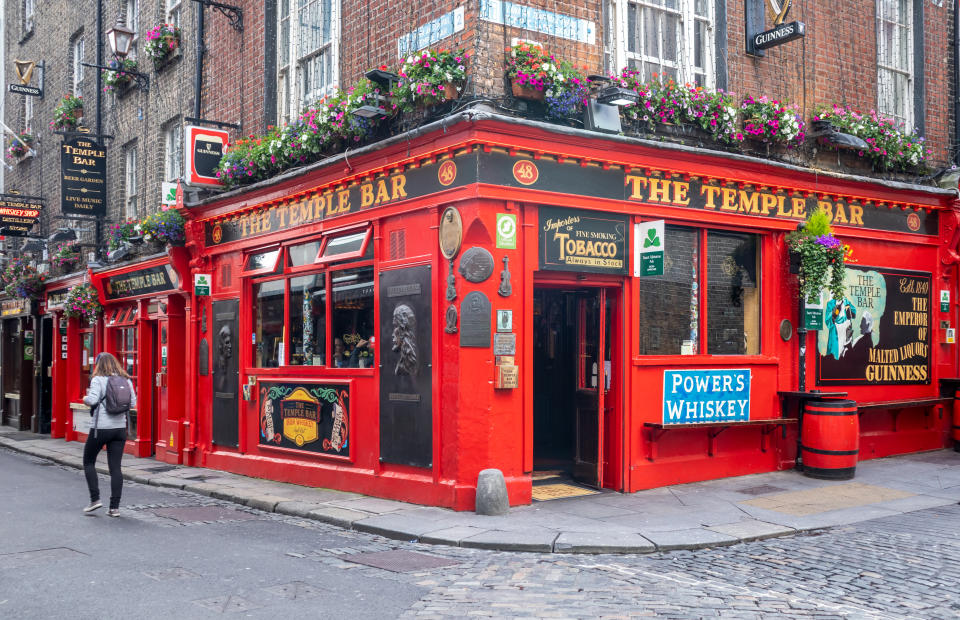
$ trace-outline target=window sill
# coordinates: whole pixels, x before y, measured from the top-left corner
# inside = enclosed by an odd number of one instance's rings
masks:
[[[174,51],[159,59],[153,59],[153,64],[155,72],[159,74],[177,62],[182,58],[182,45],[178,45]]]
[[[762,365],[776,365],[780,362],[779,358],[761,355],[673,355],[669,356],[653,356],[633,357],[632,366],[685,366],[702,365],[725,366]]]
[[[245,370],[245,375],[277,377],[285,377],[295,374],[301,374],[307,376],[320,376],[327,375],[333,377],[366,376],[372,377],[375,371],[375,367],[361,368],[334,368],[323,366],[311,366],[287,365],[279,367],[267,367],[263,368],[255,367],[250,367]]]
[[[18,44],[23,44],[33,37],[34,33],[34,29],[31,27],[30,29],[22,33],[21,37]]]

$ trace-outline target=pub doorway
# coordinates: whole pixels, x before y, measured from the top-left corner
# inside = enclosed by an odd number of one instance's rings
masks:
[[[620,488],[618,438],[620,425],[622,382],[621,353],[620,287],[583,287],[540,286],[534,289],[534,418],[533,447],[535,480],[565,478],[595,488]]]

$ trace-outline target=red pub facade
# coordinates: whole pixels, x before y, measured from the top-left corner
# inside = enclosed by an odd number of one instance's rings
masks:
[[[477,473],[492,466],[504,472],[512,505],[529,503],[536,472],[562,470],[583,484],[628,492],[659,486],[790,468],[796,463],[799,430],[789,396],[798,386],[798,294],[784,237],[817,206],[830,214],[836,234],[852,249],[845,300],[831,320],[831,301],[814,314],[820,328],[806,336],[806,386],[811,389],[845,393],[860,405],[859,459],[943,448],[949,443],[952,407],[941,399],[940,379],[957,376],[957,346],[950,341],[957,319],[958,206],[955,191],[825,173],[754,158],[581,131],[475,111],[449,117],[411,137],[401,136],[189,206],[187,246],[132,264],[91,273],[106,310],[96,327],[67,322],[67,347],[115,352],[138,379],[139,410],[130,452],[163,460],[464,510],[473,510]],[[79,377],[54,393],[54,436],[83,437],[72,425],[82,382],[76,358],[55,356],[53,373]]]

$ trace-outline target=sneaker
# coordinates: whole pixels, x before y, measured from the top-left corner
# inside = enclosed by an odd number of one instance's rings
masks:
[[[107,514],[111,517],[119,517],[120,515],[119,509],[109,509]]]
[[[98,500],[92,502],[86,507],[83,509],[85,513],[89,513],[94,511],[102,507],[102,502]]]

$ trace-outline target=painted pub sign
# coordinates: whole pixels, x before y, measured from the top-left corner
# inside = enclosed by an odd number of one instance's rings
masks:
[[[540,207],[539,212],[539,268],[543,270],[555,270],[602,273],[627,275],[627,232],[630,218],[626,215],[567,209]]]
[[[932,278],[930,274],[882,268],[861,267],[848,269],[845,276],[846,296],[839,302],[831,298],[824,305],[823,325],[818,333],[817,360],[817,385],[896,385],[929,384],[931,380],[930,335]]]
[[[283,382],[259,382],[259,445],[277,447],[336,456],[349,457],[349,390],[347,385],[338,384],[291,383]]]

